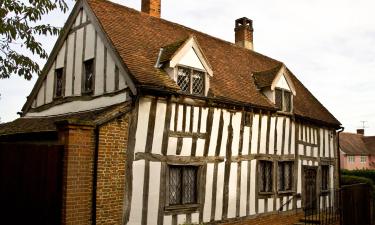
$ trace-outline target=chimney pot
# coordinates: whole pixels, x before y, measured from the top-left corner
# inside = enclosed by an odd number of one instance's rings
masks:
[[[235,34],[235,44],[239,46],[243,47],[247,49],[253,50],[253,22],[252,20],[245,17],[241,18],[240,18],[235,21],[235,30],[234,28]]]
[[[357,134],[362,135],[364,135],[365,130],[363,129],[357,129]]]
[[[141,11],[150,15],[151,16],[155,17],[160,18],[161,12],[161,0],[142,0]]]

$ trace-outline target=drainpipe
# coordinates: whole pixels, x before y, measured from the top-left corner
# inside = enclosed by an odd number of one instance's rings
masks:
[[[341,125],[338,131],[337,129],[337,149],[338,165],[338,176],[339,182],[338,180],[339,190],[341,187],[341,169],[340,162],[341,164],[340,159],[340,133],[344,131],[344,127],[341,127]]]

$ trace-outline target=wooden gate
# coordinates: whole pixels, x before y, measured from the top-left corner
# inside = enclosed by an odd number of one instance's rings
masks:
[[[44,145],[28,144],[6,143],[0,143],[0,203],[1,207],[0,214],[0,224],[30,224],[51,225],[60,224],[62,183],[63,146],[57,145]]]
[[[312,213],[317,209],[317,187],[316,189],[317,181],[317,167],[311,166],[304,166],[303,169],[304,175],[303,180],[304,184],[303,195],[304,208]]]
[[[374,200],[373,191],[372,187],[367,184],[355,184],[353,185],[348,185],[342,186],[341,190],[342,224],[343,225],[373,225],[375,220],[374,215]]]

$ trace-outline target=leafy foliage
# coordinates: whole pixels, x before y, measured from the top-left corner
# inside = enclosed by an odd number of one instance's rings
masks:
[[[373,186],[374,182],[373,184],[372,180],[364,177],[353,176],[347,175],[342,175],[341,178],[341,184],[344,185],[348,185],[362,183],[368,184],[372,186]]]
[[[47,52],[43,49],[41,43],[36,40],[36,35],[57,35],[60,29],[49,24],[39,24],[43,15],[47,14],[53,10],[58,9],[65,13],[69,9],[65,1],[66,0],[1,0],[0,3],[0,78],[9,78],[12,74],[16,74],[30,81],[32,74],[39,74],[40,70],[39,65],[31,58],[15,50],[17,46],[28,49],[34,56],[45,60],[48,56]]]
[[[375,185],[375,170],[347,170],[343,170],[340,172],[344,175],[347,175],[361,177],[367,178],[371,180]]]

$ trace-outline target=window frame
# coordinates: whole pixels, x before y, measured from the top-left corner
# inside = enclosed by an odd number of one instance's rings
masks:
[[[63,98],[65,93],[64,94],[65,86],[64,88],[65,84],[65,83],[64,79],[65,80],[64,76],[65,72],[65,68],[63,67],[59,67],[61,68],[55,68],[54,75],[54,83],[53,98],[56,99]],[[62,84],[61,91],[61,95],[57,96],[57,72],[60,71],[61,71],[61,78]]]
[[[347,161],[348,159],[348,163],[353,164],[355,163],[355,156],[349,155]]]
[[[328,192],[329,191],[330,175],[330,165],[321,165],[321,182],[320,189],[322,193]],[[323,172],[324,174],[325,172],[322,171],[326,170],[326,173],[324,176]],[[324,181],[325,179],[325,183]],[[326,169],[323,169],[324,168]]]
[[[284,88],[276,87],[274,91],[274,103],[276,106],[276,93],[278,91],[276,90],[281,91],[281,108],[279,108],[277,109],[281,112],[292,113],[293,111],[293,105],[294,107],[293,100],[294,99],[293,92]],[[290,107],[289,111],[286,110],[285,97],[285,93],[289,93],[290,95]]]
[[[202,173],[204,169],[204,166],[199,164],[200,165],[194,164],[184,164],[166,163],[165,184],[165,204],[164,211],[167,215],[185,212],[193,213],[198,211],[202,204],[200,201],[202,189],[202,185],[205,187],[202,180]],[[195,195],[196,200],[195,203],[181,204],[170,204],[170,198],[169,194],[170,186],[170,168],[173,167],[196,167],[196,187],[195,192],[196,190],[196,197]]]
[[[189,92],[180,90],[185,94],[188,94],[196,96],[206,96],[207,91],[207,87],[206,83],[208,78],[207,77],[207,72],[204,70],[188,66],[178,64],[180,65],[176,65],[175,76],[175,80],[177,85],[180,87],[178,84],[178,76],[179,76],[178,72],[180,68],[190,70],[189,85]],[[203,77],[203,87],[202,94],[199,94],[193,93],[193,77],[194,71],[196,71],[202,73]]]
[[[259,159],[257,162],[257,184],[258,194],[261,195],[273,195],[275,190],[274,191],[275,182],[274,178],[275,172],[275,163],[271,160]],[[261,180],[259,179],[262,179],[266,176],[262,174],[261,173],[261,163],[270,163],[271,165],[271,175],[269,179],[271,179],[270,183],[271,183],[270,189],[268,190],[262,190],[261,185]],[[264,181],[263,182],[264,184]]]
[[[294,180],[293,178],[295,174],[294,171],[294,161],[290,160],[285,160],[281,161],[278,161],[277,164],[277,193],[282,194],[294,193]],[[284,166],[283,164],[291,164],[290,169],[290,177],[289,175],[290,181],[290,189],[286,190],[285,188],[281,189],[280,188],[280,179],[281,181],[280,175],[281,177],[280,170],[280,166]],[[284,173],[282,174],[285,174],[285,166],[284,168]],[[284,181],[284,187],[285,185],[285,179]]]
[[[95,64],[95,58],[92,58],[84,60],[82,67],[83,65],[82,84],[82,94],[85,95],[93,95],[95,90],[95,79],[96,75]],[[92,64],[92,72],[93,78],[92,76],[91,86],[90,90],[86,90],[86,76],[87,78],[86,69],[86,64],[89,62],[93,63]]]
[[[365,164],[367,161],[367,156],[360,156],[360,163]]]

